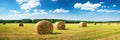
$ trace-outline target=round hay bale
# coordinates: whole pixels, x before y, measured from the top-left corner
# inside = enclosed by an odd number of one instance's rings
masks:
[[[85,22],[80,22],[79,25],[81,27],[87,27],[87,23]]]
[[[35,28],[36,26],[35,30],[37,33],[38,34],[49,34],[53,32],[53,27],[52,23],[48,21],[42,20],[43,21],[38,21],[40,22],[36,23]]]
[[[7,23],[3,22],[3,26],[4,25]]]
[[[57,22],[56,21],[55,25],[58,30],[65,30],[65,23],[61,21]]]
[[[25,25],[23,23],[19,23],[19,27],[23,27]]]
[[[95,26],[97,23],[94,23]]]

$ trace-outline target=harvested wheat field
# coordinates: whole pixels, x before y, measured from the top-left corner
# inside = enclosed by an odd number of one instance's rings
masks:
[[[19,27],[17,23],[12,23],[14,24],[10,23],[12,24],[7,23],[6,25],[3,25],[1,22],[0,27],[0,40],[108,40],[106,39],[111,40],[115,40],[115,39],[119,40],[120,29],[120,25],[112,23],[110,24],[112,25],[104,24],[99,24],[95,25],[91,24],[88,24],[88,27],[79,27],[78,24],[66,24],[66,30],[60,30],[54,29],[52,34],[38,35],[36,33],[34,29],[35,25],[35,24],[30,23],[26,23],[25,22],[24,27]]]

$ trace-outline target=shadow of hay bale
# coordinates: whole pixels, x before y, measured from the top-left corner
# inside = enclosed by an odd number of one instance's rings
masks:
[[[69,28],[65,28],[67,29],[63,29],[66,30],[71,30]]]
[[[35,32],[35,35],[54,35],[63,34],[61,33],[55,33],[43,34],[36,34]]]
[[[52,33],[49,35],[54,35],[61,34],[63,33]]]

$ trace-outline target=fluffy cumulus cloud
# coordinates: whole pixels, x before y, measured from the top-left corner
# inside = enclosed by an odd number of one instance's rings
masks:
[[[21,12],[16,10],[9,10],[9,12],[14,13],[7,16],[3,17],[4,19],[22,19],[22,18],[32,18],[33,16],[37,16],[42,14],[43,15],[43,14],[48,14],[48,12],[46,10],[38,10],[38,9],[33,9],[34,8],[38,6],[42,5],[40,4],[39,0],[16,0],[16,2],[20,4],[20,9],[25,10],[25,12]],[[34,12],[30,12],[30,10]],[[31,10],[32,8],[33,10]]]
[[[37,15],[44,14],[48,14],[47,11],[43,10],[33,9],[34,8],[41,5],[39,0],[16,0],[16,2],[20,4],[20,9],[25,10],[25,12],[21,12],[16,10],[9,10],[9,12],[14,13],[7,16],[6,16],[2,18],[11,19],[9,18],[13,19],[17,19],[20,18],[18,19],[25,18],[30,18]],[[34,12],[30,12],[30,10],[32,11]],[[32,9],[34,10],[31,10]]]
[[[58,13],[68,13],[69,11],[70,10],[66,10],[61,8],[58,8],[54,10],[50,10],[49,12]]]
[[[101,12],[110,13],[120,13],[120,11],[116,10],[108,10],[104,9],[101,9],[97,10],[97,12]]]
[[[100,3],[93,4],[88,1],[89,2],[83,3],[85,4],[79,3],[74,4],[74,8],[77,8],[83,10],[88,10],[98,12],[99,12],[112,13],[120,13],[120,11],[118,10],[109,10],[105,9],[110,7],[109,6],[103,5],[101,5],[105,3],[104,2],[100,2]],[[111,6],[116,7],[115,3],[114,5]],[[102,8],[103,9],[98,9],[98,7]]]
[[[80,3],[76,3],[75,5],[74,3],[74,8],[81,8],[82,6],[82,4]]]
[[[99,3],[93,4],[88,1],[89,2],[83,3],[85,4],[80,3],[76,3],[74,4],[74,8],[80,8],[82,10],[88,10],[93,11],[99,7],[100,7],[102,3]]]
[[[116,7],[115,3],[113,6],[114,7]]]
[[[39,0],[16,0],[17,3],[18,1],[19,5],[20,3],[21,9],[25,10],[25,13],[28,13],[31,9],[36,7],[40,5],[40,4]]]

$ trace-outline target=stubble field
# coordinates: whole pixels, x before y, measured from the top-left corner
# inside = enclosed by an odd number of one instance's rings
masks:
[[[54,30],[52,34],[48,34],[40,35],[36,34],[35,29],[35,24],[31,23],[26,23],[25,22],[24,27],[20,27],[19,28],[18,23],[8,23],[5,25],[4,26],[1,22],[0,27],[0,40],[120,40],[119,36],[120,34],[120,24],[115,23],[111,23],[109,26],[107,23],[101,23],[103,24],[100,23],[96,25],[92,24],[88,24],[88,26],[86,27],[79,27],[78,24],[66,24],[66,30],[58,30],[54,28]]]

